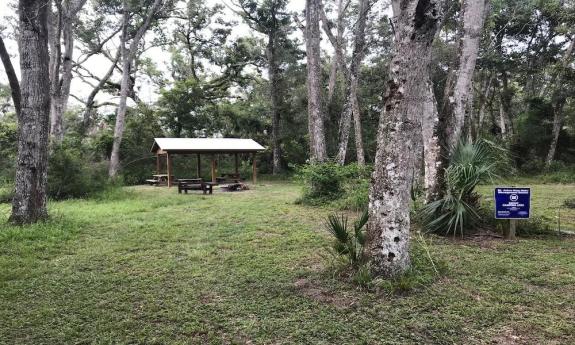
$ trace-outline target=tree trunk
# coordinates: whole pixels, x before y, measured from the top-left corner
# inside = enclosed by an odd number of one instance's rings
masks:
[[[571,42],[564,54],[559,71],[556,76],[556,85],[552,100],[553,104],[554,119],[553,124],[552,139],[546,159],[546,168],[549,168],[555,156],[558,141],[560,132],[563,125],[564,117],[564,113],[563,108],[566,101],[566,97],[563,82],[564,81],[565,69],[568,68],[575,45],[575,37],[571,37]]]
[[[64,130],[63,115],[66,110],[70,92],[70,87],[72,79],[73,55],[74,43],[73,28],[73,24],[77,14],[88,0],[69,0],[62,3],[58,0],[57,5],[58,11],[57,24],[51,23],[53,32],[50,36],[52,40],[58,40],[50,44],[53,48],[51,59],[53,66],[51,81],[52,80],[51,108],[50,115],[51,123],[50,132],[54,140],[61,141],[64,135]],[[59,39],[62,39],[64,50],[63,56],[61,49],[62,45]]]
[[[125,126],[125,117],[127,109],[127,99],[131,89],[130,73],[131,67],[137,51],[139,42],[147,31],[152,20],[158,11],[162,4],[162,0],[155,0],[153,4],[148,11],[143,22],[134,36],[131,40],[129,48],[125,47],[129,39],[128,29],[130,18],[128,0],[123,0],[123,25],[121,41],[122,57],[122,77],[120,95],[120,99],[117,111],[112,150],[110,158],[109,169],[109,174],[110,178],[115,178],[118,173],[120,165],[120,147]]]
[[[483,126],[485,115],[485,109],[489,99],[492,87],[492,83],[495,76],[491,75],[489,77],[485,88],[480,99],[480,106],[478,114],[478,121],[476,127],[476,131],[477,135],[480,135]]]
[[[21,110],[21,93],[18,78],[15,72],[8,52],[4,44],[2,37],[0,35],[0,58],[2,61],[9,84],[11,91],[11,95],[14,105],[15,110],[18,118]]]
[[[415,145],[421,135],[421,115],[425,101],[421,95],[427,94],[429,86],[429,67],[432,44],[441,14],[442,0],[393,0],[395,36],[394,56],[390,64],[389,79],[384,101],[384,111],[381,116],[378,132],[374,171],[369,196],[369,217],[366,252],[370,257],[374,275],[392,276],[404,272],[410,267],[409,248],[410,219],[409,212],[412,175],[414,169]]]
[[[349,1],[347,0],[338,0],[338,5],[336,27],[336,33],[335,42],[331,42],[334,47],[334,54],[331,65],[328,86],[328,95],[327,104],[331,104],[334,95],[337,82],[338,71],[347,68],[344,66],[339,66],[343,58],[343,51],[342,47],[344,44],[343,36],[344,26],[344,17]],[[331,32],[326,21],[326,17],[322,15],[322,20],[325,29]]]
[[[500,124],[502,139],[509,140],[513,137],[514,133],[513,123],[511,117],[511,103],[513,95],[511,91],[508,86],[508,82],[507,73],[503,70],[501,80],[502,78],[502,89],[499,94],[500,98]]]
[[[443,176],[442,172],[445,161],[444,156],[448,154],[445,145],[442,145],[442,139],[440,136],[444,131],[437,109],[437,104],[432,85],[433,84],[429,83],[424,98],[425,102],[423,108],[422,132],[424,161],[424,185],[426,202],[431,202],[440,198],[443,190]]]
[[[546,159],[546,168],[548,169],[551,165],[555,156],[557,146],[560,132],[563,125],[564,116],[564,112],[563,110],[566,99],[565,97],[560,97],[562,98],[556,100],[553,105],[553,113],[554,117],[552,133],[552,138],[549,150]]]
[[[354,124],[354,131],[356,150],[356,155],[357,163],[361,166],[365,166],[365,156],[363,144],[363,138],[362,129],[360,108],[358,100],[357,90],[357,86],[352,89],[352,101]]]
[[[352,114],[355,106],[357,114],[359,115],[359,107],[357,97],[357,92],[359,80],[359,71],[361,63],[365,54],[365,30],[370,4],[370,0],[360,0],[359,7],[359,15],[355,32],[354,50],[352,55],[352,59],[348,76],[346,98],[340,122],[340,134],[338,150],[336,161],[342,166],[345,162],[350,132]],[[359,116],[356,120],[354,117],[354,126],[359,126],[355,122],[359,121]],[[361,131],[361,124],[359,123],[360,133]]]
[[[474,71],[479,50],[479,46],[485,17],[485,10],[486,0],[464,0],[462,6],[463,16],[463,35],[460,41],[459,56],[459,65],[455,83],[453,89],[448,98],[448,114],[447,120],[450,124],[446,127],[447,131],[447,143],[450,148],[453,148],[461,138],[463,129],[465,122],[465,115],[470,94]]]
[[[19,21],[19,44],[21,79],[22,106],[18,125],[18,152],[15,182],[15,192],[12,204],[11,222],[18,224],[33,223],[47,217],[46,198],[47,180],[50,92],[48,37],[47,19],[48,8],[43,1],[20,0],[18,5]]]
[[[307,83],[308,105],[308,124],[310,147],[310,159],[314,162],[321,162],[325,161],[327,157],[324,128],[324,122],[321,107],[321,71],[320,48],[320,32],[319,28],[320,10],[320,0],[306,0],[306,23],[305,32],[307,63]]]
[[[274,37],[275,33],[270,31],[268,35],[267,55],[268,63],[268,68],[270,87],[272,118],[272,158],[273,162],[272,173],[275,175],[281,172],[281,159],[280,136],[280,113],[279,109],[280,103],[280,97],[279,93],[280,91],[278,77],[278,71],[275,42]]]

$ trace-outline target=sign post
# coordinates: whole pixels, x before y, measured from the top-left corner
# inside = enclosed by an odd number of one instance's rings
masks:
[[[515,239],[516,227],[516,223],[517,219],[528,219],[530,216],[530,205],[531,193],[530,188],[526,187],[516,188],[518,187],[498,187],[494,189],[495,211],[495,219],[510,219],[509,229],[504,230],[505,239]]]

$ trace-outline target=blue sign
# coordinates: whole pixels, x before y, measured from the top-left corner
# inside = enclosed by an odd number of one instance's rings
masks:
[[[530,199],[531,193],[529,188],[499,187],[494,190],[495,208],[495,218],[500,219],[525,219],[530,217]]]

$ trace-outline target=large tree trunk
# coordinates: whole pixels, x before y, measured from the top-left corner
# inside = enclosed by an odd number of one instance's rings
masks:
[[[448,111],[447,120],[450,124],[446,127],[447,131],[447,143],[450,148],[453,148],[461,138],[463,129],[465,122],[465,115],[470,94],[474,71],[479,50],[480,41],[485,17],[485,7],[487,0],[464,0],[462,6],[463,16],[463,35],[460,41],[459,56],[459,63],[456,80],[453,89],[448,98]]]
[[[48,35],[47,21],[48,9],[45,2],[29,0],[20,0],[18,5],[19,19],[19,44],[21,79],[21,111],[18,126],[18,152],[15,182],[15,192],[12,204],[12,213],[10,219],[13,223],[19,224],[32,223],[47,217],[46,199],[47,179],[50,94]]]
[[[340,165],[344,165],[347,152],[350,132],[352,114],[354,110],[354,105],[359,116],[359,108],[357,97],[357,93],[359,80],[359,71],[361,63],[365,54],[365,30],[370,4],[370,0],[360,0],[359,7],[359,15],[355,32],[354,50],[348,76],[346,98],[340,121],[339,140],[338,152],[336,160]],[[359,117],[356,120],[354,117],[354,125],[357,127],[356,121],[359,121]],[[360,122],[358,127],[362,128]]]
[[[322,162],[326,160],[327,154],[325,141],[324,124],[321,107],[321,71],[320,48],[320,36],[319,23],[321,6],[319,0],[306,0],[306,23],[305,32],[307,63],[307,83],[308,105],[308,124],[310,147],[310,159],[314,162]]]
[[[278,71],[275,42],[274,37],[275,33],[271,32],[268,35],[267,57],[268,61],[268,68],[270,87],[272,119],[272,158],[273,162],[272,173],[275,175],[281,172],[281,159],[280,136],[280,90],[278,76]]]
[[[123,25],[121,41],[122,57],[122,77],[120,95],[120,99],[118,107],[114,132],[113,144],[110,158],[109,169],[109,176],[114,179],[117,175],[120,167],[120,147],[125,126],[125,119],[127,108],[127,99],[130,93],[131,86],[130,77],[131,66],[137,53],[138,45],[147,30],[154,16],[156,15],[162,4],[162,0],[155,0],[153,4],[149,9],[143,22],[134,36],[131,40],[129,48],[125,47],[129,38],[128,28],[130,19],[128,0],[123,0]]]
[[[377,145],[375,164],[369,196],[369,217],[366,252],[370,256],[373,273],[377,275],[392,276],[403,272],[410,267],[409,248],[410,218],[410,191],[415,158],[415,146],[421,133],[421,116],[424,104],[424,96],[429,90],[429,67],[432,43],[435,35],[442,8],[442,0],[393,0],[395,36],[394,56],[390,64],[389,79],[384,101],[384,111],[381,115],[377,139]]]
[[[11,61],[9,54],[4,44],[2,37],[0,35],[0,55],[9,84],[11,91],[11,95],[14,105],[15,110],[18,117],[19,117],[21,108],[21,94],[19,82]]]

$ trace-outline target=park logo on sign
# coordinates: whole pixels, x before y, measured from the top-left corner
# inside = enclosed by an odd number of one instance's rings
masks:
[[[494,189],[495,211],[495,218],[500,219],[525,219],[530,217],[530,203],[531,195],[530,188],[500,187]]]

